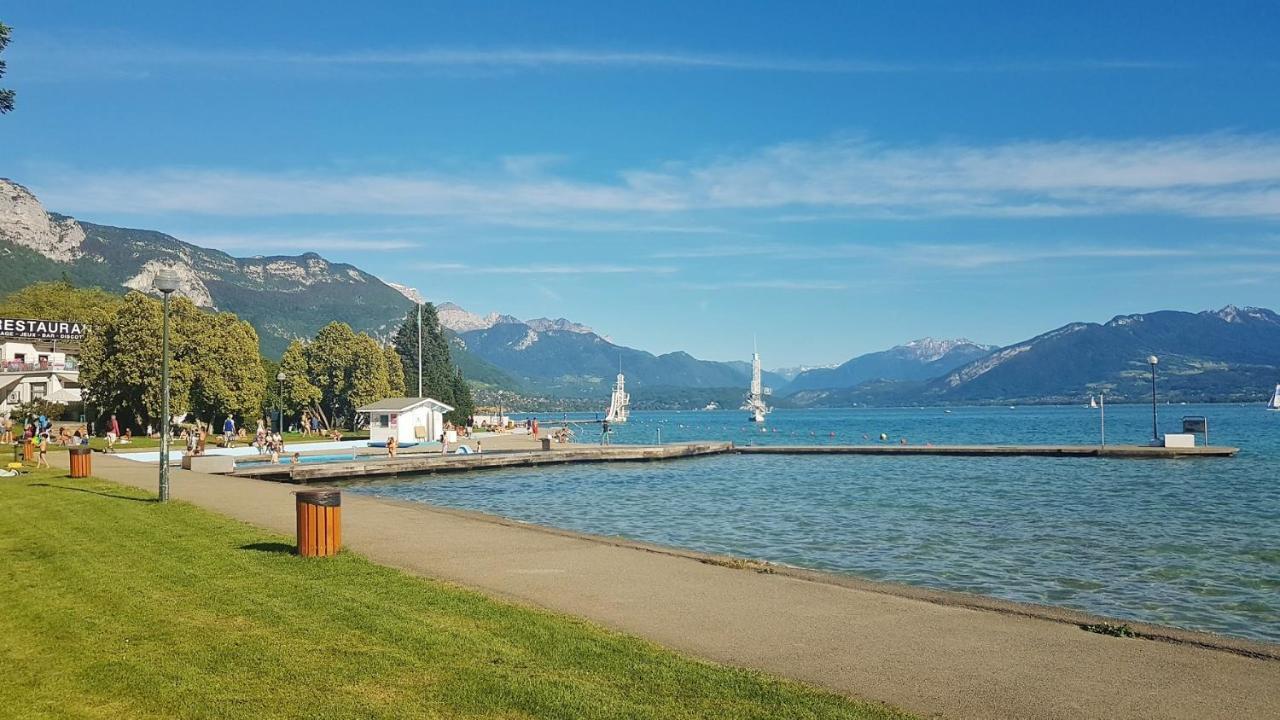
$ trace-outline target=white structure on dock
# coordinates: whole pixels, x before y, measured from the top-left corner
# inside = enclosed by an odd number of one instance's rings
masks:
[[[766,414],[770,412],[764,401],[764,391],[761,378],[761,363],[758,351],[753,353],[752,366],[752,377],[749,392],[741,409],[750,412],[749,419],[753,422],[763,422]]]
[[[429,398],[408,398],[400,397],[381,400],[358,408],[358,412],[368,415],[368,424],[370,431],[370,443],[375,444],[385,444],[390,437],[395,437],[399,445],[438,440],[444,428],[443,414],[455,409],[437,400]]]
[[[619,424],[626,423],[629,415],[629,396],[625,391],[625,380],[620,367],[620,371],[616,378],[609,407],[606,413],[605,420],[612,424]]]

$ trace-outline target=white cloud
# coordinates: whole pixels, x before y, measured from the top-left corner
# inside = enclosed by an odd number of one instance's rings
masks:
[[[682,287],[693,290],[709,290],[714,291],[730,289],[766,289],[804,291],[836,291],[848,289],[848,285],[843,283],[815,280],[796,280],[774,279],[772,280],[751,280],[705,283],[684,283]]]
[[[668,267],[597,264],[572,265],[566,264],[493,265],[471,265],[456,263],[426,263],[414,265],[419,270],[445,270],[465,274],[506,275],[571,275],[594,274],[668,274],[676,272],[676,268]]]
[[[35,188],[48,205],[76,212],[147,213],[175,212],[230,216],[313,215],[363,215],[449,217],[488,224],[626,223],[646,214],[662,216],[664,222],[636,224],[676,232],[685,224],[671,218],[702,211],[754,211],[792,216],[798,211],[834,213],[843,218],[1034,217],[1135,214],[1280,219],[1280,135],[1211,134],[1178,138],[1126,140],[1017,141],[984,146],[968,144],[890,145],[855,139],[789,143],[702,163],[665,163],[653,169],[622,170],[612,182],[586,181],[518,167],[471,173],[341,174],[326,170],[267,173],[231,170],[175,169],[98,173],[79,170],[41,179]]]

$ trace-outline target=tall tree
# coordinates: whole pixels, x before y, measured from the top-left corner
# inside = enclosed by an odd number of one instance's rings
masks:
[[[0,316],[60,320],[83,323],[92,326],[102,324],[113,316],[123,303],[123,297],[95,288],[77,288],[67,281],[35,282],[7,295],[0,303]]]
[[[171,301],[170,332],[170,406],[178,412],[188,411],[201,421],[216,423],[230,414],[242,421],[258,415],[266,388],[258,348],[258,338],[251,325],[231,314],[203,312],[186,298],[178,297]],[[91,327],[81,351],[81,382],[85,391],[86,405],[105,413],[121,413],[139,426],[158,423],[161,405],[161,366],[162,302],[134,291],[124,298],[117,312],[105,322]]]
[[[13,90],[0,88],[0,114],[7,113],[14,109],[14,102],[15,94]],[[0,53],[8,46],[10,41],[11,31],[10,27],[0,21]],[[4,76],[7,66],[5,61],[0,60],[0,77]]]
[[[456,423],[465,422],[475,411],[469,387],[463,378],[459,369],[453,365],[449,350],[449,338],[440,323],[434,304],[424,302],[421,307],[422,381],[422,395],[442,401],[456,409],[446,417]],[[393,345],[402,362],[406,391],[413,394],[418,392],[419,307],[415,307],[408,312],[393,338]]]
[[[291,413],[308,411],[319,417],[327,427],[355,426],[358,421],[356,410],[360,406],[403,393],[404,381],[398,356],[364,333],[356,333],[345,323],[333,322],[321,329],[311,342],[294,341],[281,359],[281,369],[287,376],[285,384],[285,404]]]

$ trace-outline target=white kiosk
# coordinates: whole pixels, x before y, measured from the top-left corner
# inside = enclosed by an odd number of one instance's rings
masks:
[[[429,398],[388,398],[358,408],[358,412],[367,414],[371,445],[385,445],[389,437],[395,437],[400,446],[438,440],[444,426],[443,415],[454,408],[437,400]]]

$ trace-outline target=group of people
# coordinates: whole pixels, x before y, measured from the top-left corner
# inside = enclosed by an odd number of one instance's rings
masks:
[[[254,445],[262,455],[270,455],[272,463],[277,463],[284,452],[284,443],[282,435],[279,431],[270,431],[263,420],[258,420],[256,429]]]

